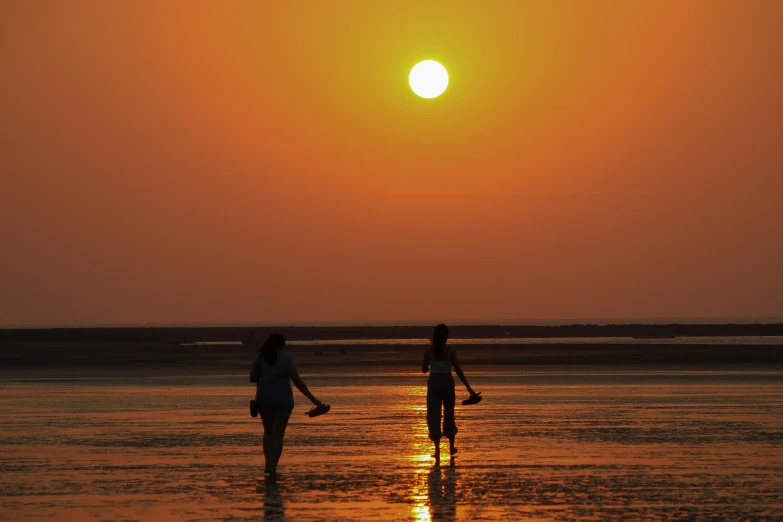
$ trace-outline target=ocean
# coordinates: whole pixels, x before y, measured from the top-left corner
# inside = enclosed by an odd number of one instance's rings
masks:
[[[275,486],[264,481],[260,420],[249,417],[248,402],[255,392],[244,371],[191,374],[168,366],[165,374],[126,373],[104,369],[83,377],[4,372],[0,385],[0,513],[2,520],[417,520],[525,520],[548,521],[649,520],[783,521],[783,372],[779,368],[703,370],[696,367],[662,368],[481,366],[464,368],[474,388],[486,398],[478,405],[462,406],[459,400],[468,396],[458,383],[458,454],[452,463],[444,453],[442,467],[434,469],[425,421],[426,378],[414,367],[321,366],[303,361],[299,370],[316,396],[333,407],[329,414],[312,419],[303,414],[310,407],[298,391],[280,467],[281,478]]]

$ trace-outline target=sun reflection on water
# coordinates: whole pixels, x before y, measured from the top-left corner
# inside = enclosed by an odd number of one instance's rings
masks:
[[[415,470],[415,474],[410,497],[413,503],[411,510],[411,515],[412,519],[418,522],[431,522],[431,516],[429,502],[429,490],[427,478],[428,474],[427,467],[420,466]]]
[[[426,420],[426,405],[417,404],[406,408],[415,413],[415,421],[411,428],[409,443],[410,449],[407,460],[411,461],[414,467],[414,478],[412,482],[410,496],[411,504],[410,513],[412,519],[418,522],[430,522],[434,520],[454,520],[457,514],[456,498],[458,475],[454,459],[450,458],[448,466],[435,468],[432,454],[434,447],[428,436],[428,430]],[[424,392],[417,395],[423,396]]]
[[[431,454],[432,444],[428,437],[428,430],[426,422],[426,407],[421,399],[427,392],[419,387],[409,390],[418,397],[410,401],[408,408],[411,412],[415,412],[415,421],[411,428],[410,448],[408,460],[412,461],[414,468],[414,477],[411,488],[410,498],[412,502],[411,511],[411,518],[418,522],[428,522],[432,521],[430,509],[428,478],[432,459]]]

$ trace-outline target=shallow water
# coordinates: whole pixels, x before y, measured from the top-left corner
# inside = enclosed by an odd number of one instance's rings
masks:
[[[341,374],[304,374],[316,396],[334,406],[329,414],[312,420],[304,415],[306,400],[298,395],[281,464],[282,480],[274,487],[263,482],[260,421],[250,418],[246,406],[253,393],[244,374],[204,378],[158,377],[113,379],[8,379],[0,382],[0,518],[7,520],[250,520],[262,518],[300,520],[510,520],[783,520],[783,372],[562,371],[526,373],[506,370],[468,374],[486,398],[479,406],[457,407],[459,453],[453,464],[434,471],[424,416],[425,377],[411,373]]]

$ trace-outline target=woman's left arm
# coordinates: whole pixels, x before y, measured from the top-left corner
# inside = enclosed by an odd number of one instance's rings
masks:
[[[476,395],[475,391],[471,387],[459,364],[457,357],[456,351],[452,349],[451,358],[452,364],[456,373],[471,395],[472,396]]]
[[[293,383],[302,394],[310,400],[313,404],[317,406],[321,406],[322,404],[309,390],[307,386],[301,378],[292,359],[291,360],[289,370],[289,374],[290,378]]]

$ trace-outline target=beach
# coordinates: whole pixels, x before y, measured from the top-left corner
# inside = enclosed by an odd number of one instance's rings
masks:
[[[299,369],[312,390],[333,408],[329,414],[312,419],[303,414],[309,407],[300,394],[287,433],[279,483],[273,486],[264,481],[260,420],[250,418],[247,405],[254,392],[245,372],[154,375],[101,372],[88,377],[44,376],[22,372],[0,380],[0,503],[4,520],[455,520],[782,520],[783,514],[783,373],[780,369],[750,370],[679,368],[622,369],[615,366],[558,366],[554,367],[464,366],[473,386],[486,397],[480,405],[462,406],[459,402],[467,393],[458,388],[458,454],[451,464],[445,454],[441,469],[434,469],[425,421],[426,378],[415,367],[393,366],[359,369],[302,362]]]
[[[100,1],[36,2],[0,2],[0,246],[0,522],[292,521],[783,522],[783,66],[783,1],[483,2],[264,2]]]

